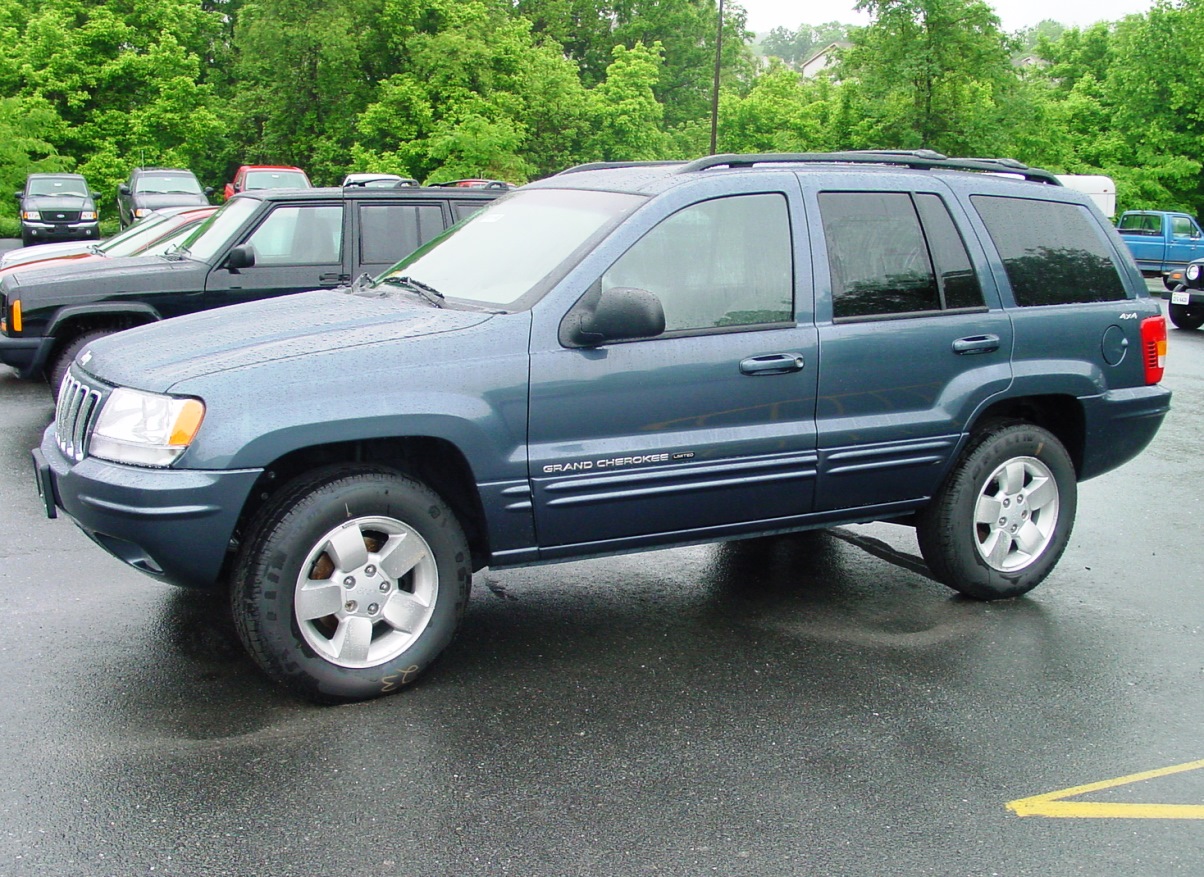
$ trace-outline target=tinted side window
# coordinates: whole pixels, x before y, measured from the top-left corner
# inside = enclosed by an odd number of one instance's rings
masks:
[[[1001,257],[1017,303],[1022,306],[1080,303],[1124,299],[1126,292],[1105,242],[1087,210],[1077,205],[995,196],[972,196],[972,201]]]
[[[247,241],[254,249],[256,264],[266,266],[321,264],[336,264],[341,262],[342,225],[342,205],[324,206],[285,206],[274,209]]]
[[[916,196],[916,205],[921,217],[938,278],[943,307],[948,309],[985,307],[981,289],[964,242],[944,202],[938,195],[920,194]]]
[[[792,255],[788,209],[784,195],[758,194],[721,198],[692,205],[665,219],[624,254],[602,277],[603,288],[636,287],[650,291],[660,299],[666,316],[666,331],[683,331],[792,321],[793,317]]]
[[[363,264],[391,264],[440,234],[444,229],[442,208],[438,205],[365,204],[360,206],[361,248],[360,259]]]
[[[941,310],[940,297],[935,273],[916,209],[909,194],[877,192],[825,192],[819,194],[820,211],[827,245],[833,290],[833,312],[835,318],[879,316]]]
[[[458,222],[478,212],[486,206],[487,202],[481,201],[453,201],[451,204],[454,222]]]

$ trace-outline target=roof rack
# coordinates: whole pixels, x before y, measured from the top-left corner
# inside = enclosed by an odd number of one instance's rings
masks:
[[[557,176],[571,173],[598,170],[626,168],[657,167],[681,165],[681,161],[658,160],[660,161],[602,161],[583,164],[571,167],[556,173]]]
[[[718,167],[745,168],[767,163],[824,163],[893,165],[917,169],[949,169],[1016,174],[1027,180],[1055,185],[1062,184],[1052,172],[1038,168],[1032,168],[1014,159],[1000,158],[951,158],[931,150],[861,150],[825,153],[737,154],[712,155],[682,165],[674,172],[680,174],[696,172]]]

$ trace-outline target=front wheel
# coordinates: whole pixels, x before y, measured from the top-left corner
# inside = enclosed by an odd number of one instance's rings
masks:
[[[64,378],[77,355],[92,342],[111,333],[116,330],[102,329],[97,329],[84,332],[69,341],[53,354],[46,376],[51,389],[52,395],[56,401]]]
[[[1069,540],[1077,506],[1077,482],[1073,463],[1058,438],[1043,428],[1024,423],[1006,423],[981,432],[971,442],[932,501],[917,517],[917,534],[922,555],[937,579],[966,596],[983,600],[1003,599],[1022,595],[1037,586],[1055,566]]]
[[[311,700],[326,703],[360,700],[396,691],[414,680],[452,640],[467,603],[471,580],[470,555],[463,532],[447,504],[429,487],[396,471],[372,467],[338,467],[318,472],[285,488],[257,517],[235,568],[231,593],[234,621],[245,646],[264,671],[283,686]]]
[[[1171,321],[1177,328],[1189,331],[1199,329],[1204,323],[1204,305],[1195,304],[1187,305],[1179,305],[1171,303],[1168,307],[1168,314]]]

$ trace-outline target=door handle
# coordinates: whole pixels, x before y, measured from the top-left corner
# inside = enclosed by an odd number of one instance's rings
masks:
[[[344,283],[350,283],[350,274],[327,273],[319,276],[319,285],[325,287],[334,287]]]
[[[804,368],[804,360],[801,354],[793,353],[781,353],[761,355],[747,358],[741,361],[739,367],[742,374],[749,375],[761,375],[782,374],[799,371]]]
[[[986,334],[967,337],[955,340],[952,345],[953,352],[960,355],[978,354],[992,352],[998,350],[1000,346],[1000,339],[997,335]]]

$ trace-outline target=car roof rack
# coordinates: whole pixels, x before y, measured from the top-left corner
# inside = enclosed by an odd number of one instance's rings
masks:
[[[674,173],[681,174],[697,172],[719,167],[745,168],[768,163],[808,163],[893,165],[915,169],[950,169],[1021,175],[1027,180],[1055,185],[1063,185],[1051,171],[1030,167],[1014,159],[1002,158],[952,158],[931,150],[860,150],[825,153],[807,153],[725,154],[708,156],[679,166]]]
[[[593,162],[574,166],[558,172],[556,176],[579,172],[613,169],[651,167],[679,166],[683,162],[668,160],[656,160],[652,161],[605,161]]]

